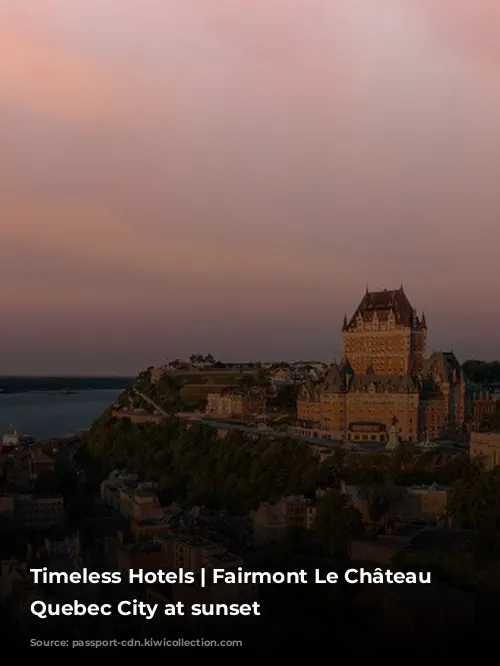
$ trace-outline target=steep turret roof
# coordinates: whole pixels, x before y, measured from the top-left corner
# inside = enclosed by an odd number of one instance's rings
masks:
[[[347,358],[343,358],[341,362],[339,367],[342,374],[347,375],[345,374],[353,375],[354,371],[348,359]]]
[[[335,362],[328,370],[324,377],[322,379],[321,386],[323,391],[330,392],[337,392],[341,391],[344,386],[344,377],[338,365]]]
[[[377,393],[409,393],[413,394],[418,393],[419,388],[416,382],[409,374],[401,375],[355,375],[350,385],[350,390],[359,392],[363,392],[372,390]]]
[[[420,323],[416,317],[416,312],[412,306],[402,286],[399,289],[378,291],[367,291],[364,296],[350,321],[347,327],[353,325],[360,316],[365,321],[370,321],[376,315],[380,321],[385,321],[392,312],[397,324],[410,327]]]
[[[434,380],[438,375],[443,381],[450,382],[463,380],[464,376],[463,371],[458,360],[453,352],[434,352],[427,360],[424,367],[424,374]]]

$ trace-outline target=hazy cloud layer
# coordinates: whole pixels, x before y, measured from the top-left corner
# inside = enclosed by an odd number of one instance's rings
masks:
[[[415,307],[426,310],[434,347],[454,348],[461,356],[498,357],[498,325],[500,174],[500,11],[493,0],[413,0],[403,6],[395,0],[272,0],[236,3],[231,0],[43,0],[0,0],[0,299],[5,323],[3,372],[132,372],[161,358],[205,350],[231,358],[292,356],[330,358],[339,354],[339,328],[344,312],[354,309],[367,284],[374,288],[405,286]]]

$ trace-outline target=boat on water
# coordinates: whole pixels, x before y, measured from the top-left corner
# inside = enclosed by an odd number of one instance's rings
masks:
[[[62,391],[62,394],[67,395],[77,394],[78,392],[78,391],[70,389],[71,388],[67,388]]]

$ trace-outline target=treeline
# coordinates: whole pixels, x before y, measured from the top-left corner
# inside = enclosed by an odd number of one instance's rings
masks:
[[[88,432],[82,463],[98,482],[114,468],[128,468],[141,474],[144,479],[157,481],[160,485],[165,503],[175,500],[195,504],[202,504],[215,509],[226,509],[235,514],[242,514],[258,506],[260,501],[272,501],[291,494],[302,494],[313,496],[318,487],[338,487],[340,479],[356,484],[409,485],[416,483],[439,483],[450,484],[461,475],[468,463],[465,455],[443,456],[406,451],[393,455],[361,456],[357,454],[338,451],[328,459],[320,461],[307,444],[288,439],[270,440],[263,435],[254,441],[241,433],[231,432],[223,439],[218,438],[215,429],[200,425],[188,426],[173,416],[161,425],[131,423],[127,420],[115,420],[108,411]]]
[[[160,407],[168,412],[174,413],[186,410],[204,410],[206,403],[206,395],[199,392],[185,390],[211,382],[207,375],[190,375],[188,379],[184,376],[167,373],[155,382],[151,380],[150,368],[141,372],[137,377],[133,385],[134,389],[147,396]],[[272,410],[290,411],[295,410],[300,385],[285,385],[280,387],[276,395],[268,399],[268,407]],[[267,388],[269,381],[261,371],[254,375],[244,374],[229,376],[223,385],[246,390],[254,387]],[[133,391],[125,391],[118,397],[118,402],[121,406],[138,407],[150,412],[154,411],[152,405],[143,400]]]
[[[500,361],[494,361],[490,362],[475,360],[467,360],[462,367],[467,379],[475,383],[490,387],[500,386]]]
[[[204,404],[203,401],[196,399],[187,399],[181,395],[183,384],[182,379],[175,375],[166,374],[154,383],[151,380],[150,368],[139,374],[134,383],[134,389],[147,396],[163,409],[173,414],[186,409],[192,409]],[[151,404],[138,398],[137,394],[127,391],[122,394],[119,398],[119,403],[124,406],[128,404],[136,407],[140,407],[150,412],[155,411]]]
[[[33,391],[63,391],[68,390],[72,391],[116,389],[117,390],[134,385],[134,377],[36,377],[2,376],[0,379],[0,392],[7,393],[21,393]]]
[[[214,429],[193,424],[190,428],[174,417],[159,426],[148,424],[132,424],[126,420],[114,420],[108,413],[91,427],[81,461],[85,468],[102,477],[114,468],[126,467],[141,474],[146,479],[160,483],[162,502],[168,503],[174,500],[203,505],[216,509],[226,509],[233,514],[243,514],[256,507],[261,500],[276,500],[285,495],[305,492],[313,494],[321,478],[322,467],[308,446],[296,442],[281,440],[272,443],[264,439],[254,441],[232,432],[224,439],[218,439]]]

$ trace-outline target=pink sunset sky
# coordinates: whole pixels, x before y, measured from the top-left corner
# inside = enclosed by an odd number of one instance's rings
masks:
[[[2,373],[130,374],[161,360],[205,351],[228,360],[296,358],[332,359],[340,354],[340,326],[345,312],[351,314],[366,289],[405,287],[414,307],[427,313],[431,347],[453,350],[461,357],[498,358],[500,249],[500,3],[495,0],[83,0],[0,0],[0,302],[2,306]]]

